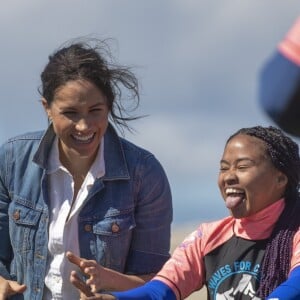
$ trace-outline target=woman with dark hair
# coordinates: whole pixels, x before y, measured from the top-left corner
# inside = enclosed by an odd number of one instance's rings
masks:
[[[73,260],[90,279],[83,283],[74,271],[70,280],[82,291],[81,299],[118,299],[122,300],[129,299],[162,299],[183,299],[206,285],[208,292],[208,299],[232,299],[236,300],[281,299],[287,300],[300,299],[300,233],[299,229],[300,221],[299,185],[300,179],[300,159],[297,144],[275,127],[256,127],[240,129],[227,140],[221,161],[218,181],[219,189],[231,216],[218,221],[201,224],[198,229],[185,239],[155,278],[141,287],[124,292],[116,292],[97,294],[98,284],[102,280],[98,276],[98,267],[95,262],[77,258]],[[88,287],[94,292],[94,296],[84,295]]]
[[[170,187],[164,170],[154,155],[119,136],[113,125],[121,129],[131,129],[127,122],[137,118],[130,114],[132,108],[137,108],[139,101],[138,80],[129,68],[115,64],[111,58],[107,43],[90,39],[86,42],[74,42],[61,48],[51,56],[41,75],[42,84],[40,91],[43,106],[50,122],[47,131],[29,133],[10,139],[0,149],[0,299],[56,299],[73,300],[79,298],[79,293],[70,282],[70,274],[74,267],[65,256],[68,250],[87,259],[94,259],[105,269],[103,289],[124,290],[138,286],[146,282],[158,272],[169,257],[170,237],[170,226],[172,219],[172,205]],[[125,105],[124,101],[133,100],[134,107]],[[113,274],[114,280],[105,280],[105,275],[110,279]]]

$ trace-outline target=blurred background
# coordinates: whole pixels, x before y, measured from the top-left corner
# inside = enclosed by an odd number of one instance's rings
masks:
[[[257,125],[270,125],[270,121],[261,110],[257,101],[258,75],[262,66],[300,13],[299,0],[236,0],[228,1],[214,0],[66,0],[12,0],[1,3],[0,13],[0,35],[1,39],[0,72],[1,87],[0,92],[1,105],[0,114],[0,144],[12,136],[29,131],[46,129],[47,119],[41,105],[37,90],[40,84],[40,74],[46,63],[49,55],[62,44],[71,39],[84,36],[113,39],[111,44],[114,56],[120,63],[130,65],[140,80],[141,90],[141,106],[136,113],[149,116],[131,123],[136,130],[134,134],[126,133],[126,138],[154,153],[163,165],[170,180],[174,202],[174,217],[172,243],[172,250],[189,230],[201,222],[223,217],[227,214],[216,184],[220,159],[226,139],[239,128]],[[204,295],[200,293],[189,298],[200,299]]]
[[[228,1],[214,0],[55,0],[11,0],[2,2],[0,12],[0,35],[1,39],[0,72],[1,87],[0,92],[1,105],[0,114],[0,143],[8,138],[21,133],[47,128],[47,119],[39,101],[40,74],[52,52],[68,40],[83,36],[114,39],[111,44],[114,56],[118,62],[132,66],[140,81],[141,89],[141,106],[135,113],[149,116],[131,123],[136,130],[134,134],[126,133],[126,138],[154,153],[163,165],[169,178],[174,198],[174,229],[187,225],[195,226],[204,220],[216,219],[227,215],[216,184],[220,159],[226,139],[239,128],[257,125],[267,125],[272,123],[261,110],[257,101],[257,80],[260,69],[300,13],[299,0],[236,0]]]

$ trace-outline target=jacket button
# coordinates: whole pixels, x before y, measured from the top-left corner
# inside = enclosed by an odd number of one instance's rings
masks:
[[[117,223],[113,223],[111,229],[113,233],[116,233],[120,231],[120,227],[119,226]]]
[[[88,224],[87,224],[84,226],[84,230],[87,232],[91,232],[92,230],[92,225]]]
[[[20,212],[21,211],[18,210],[14,211],[13,216],[14,220],[19,220],[20,218]]]

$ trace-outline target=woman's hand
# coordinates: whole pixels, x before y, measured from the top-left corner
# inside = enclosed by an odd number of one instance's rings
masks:
[[[82,292],[87,299],[103,299],[107,300],[114,299],[113,296],[104,294],[96,294],[97,292],[102,291],[125,291],[142,285],[146,282],[153,278],[154,274],[134,275],[123,274],[114,270],[104,267],[100,265],[94,260],[89,260],[76,256],[72,252],[68,251],[66,255],[70,262],[74,264],[79,267],[82,273],[87,279],[83,279],[81,274],[77,274],[76,271],[72,271],[70,277],[70,282],[78,289]],[[101,298],[87,298],[90,297],[96,297],[96,296]]]
[[[71,273],[70,280],[73,285],[79,290],[80,294],[80,300],[115,300],[116,298],[114,296],[106,294],[93,293],[91,290],[90,286],[85,283],[78,275],[75,271],[72,271]]]
[[[89,286],[91,292],[94,293],[102,289],[107,289],[108,285],[105,281],[106,276],[105,271],[106,273],[105,268],[104,268],[95,261],[93,260],[87,260],[79,257],[75,255],[71,252],[67,252],[67,254],[66,255],[70,262],[78,266],[81,270],[87,277],[88,278],[84,284],[86,285],[84,286]],[[70,281],[78,288],[76,285],[80,284],[81,288],[87,289],[82,286],[82,281],[76,273],[77,272],[72,272],[71,274]]]
[[[7,298],[18,293],[23,293],[26,289],[26,285],[21,285],[17,282],[15,281],[7,280],[4,278],[0,276],[0,300],[2,300],[9,299]]]

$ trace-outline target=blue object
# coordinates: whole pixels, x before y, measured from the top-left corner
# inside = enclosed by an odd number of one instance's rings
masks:
[[[153,280],[149,282],[140,287],[126,291],[122,292],[115,292],[110,294],[113,295],[119,300],[137,300],[135,299],[144,300],[176,300],[176,296],[172,289],[162,282],[158,280]]]
[[[259,102],[266,114],[280,127],[286,132],[299,137],[300,135],[300,66],[291,61],[278,51],[266,62],[262,69],[259,78],[259,94],[258,96]]]
[[[290,274],[289,278],[284,282],[277,287],[266,299],[267,300],[299,300],[300,298],[300,266],[294,269]]]

